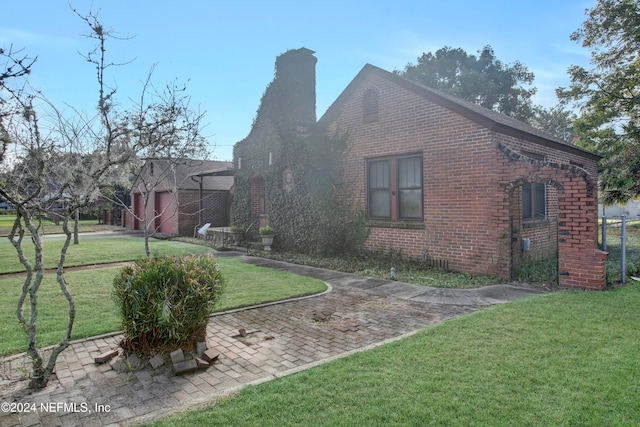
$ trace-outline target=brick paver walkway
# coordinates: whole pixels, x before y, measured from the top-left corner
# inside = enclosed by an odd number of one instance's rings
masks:
[[[118,336],[102,337],[74,343],[60,355],[56,368],[56,376],[44,390],[31,392],[25,389],[26,381],[15,381],[26,362],[23,356],[2,360],[0,387],[0,403],[23,411],[19,413],[0,412],[0,426],[89,426],[124,425],[143,422],[215,400],[244,386],[264,382],[405,336],[427,325],[480,309],[490,304],[529,294],[534,290],[513,288],[511,296],[505,297],[503,288],[455,292],[415,286],[268,261],[253,258],[253,262],[321,278],[332,286],[332,291],[318,296],[213,316],[207,328],[207,344],[221,353],[218,361],[207,369],[179,376],[174,376],[168,364],[155,369],[148,365],[136,371],[118,373],[108,364],[95,365],[93,358],[100,353],[117,348]],[[241,328],[246,330],[246,337],[238,335]]]

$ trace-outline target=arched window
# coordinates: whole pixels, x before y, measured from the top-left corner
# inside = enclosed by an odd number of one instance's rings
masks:
[[[373,89],[369,89],[364,93],[363,98],[363,114],[364,122],[367,123],[374,122],[378,120],[379,109],[379,105],[378,98],[379,96],[377,91]]]

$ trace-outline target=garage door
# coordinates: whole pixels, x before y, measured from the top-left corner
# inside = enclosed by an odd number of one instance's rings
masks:
[[[168,192],[160,192],[156,194],[156,213],[157,217],[156,222],[156,228],[157,232],[170,234],[173,233],[176,228],[174,224],[177,220],[177,216],[175,206],[175,200],[172,194]]]

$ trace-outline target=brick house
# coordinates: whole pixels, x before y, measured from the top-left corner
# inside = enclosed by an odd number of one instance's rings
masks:
[[[229,226],[232,194],[233,178],[229,172],[233,164],[228,162],[201,160],[185,160],[178,163],[163,159],[153,159],[147,161],[133,184],[131,194],[132,210],[137,218],[127,221],[128,228],[139,230],[143,229],[143,213],[146,209],[150,229],[154,232],[173,235],[192,236],[196,227],[210,222],[213,227]],[[145,197],[145,192],[149,192],[149,197]]]
[[[410,81],[371,65],[365,65],[315,125],[314,131],[329,135],[342,134],[347,136],[348,146],[342,159],[341,169],[345,180],[353,184],[353,205],[366,209],[369,236],[364,246],[371,248],[393,248],[432,265],[456,271],[501,277],[509,280],[523,263],[552,258],[557,263],[558,281],[562,287],[601,289],[605,286],[605,255],[597,247],[597,164],[600,157],[509,117]],[[250,181],[253,207],[269,215],[264,194],[259,192],[259,181]],[[303,55],[296,51],[307,66],[316,60],[308,51]],[[315,91],[307,103],[315,105]],[[264,177],[260,171],[253,171],[255,177]],[[246,149],[242,161],[248,162]]]

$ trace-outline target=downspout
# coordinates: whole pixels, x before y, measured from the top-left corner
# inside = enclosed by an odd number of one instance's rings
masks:
[[[201,179],[198,181],[193,177],[195,176],[191,176],[191,178],[194,182],[198,182],[199,186],[199,200],[198,221],[198,228],[203,222],[202,214],[203,208],[203,180],[202,176],[197,176]]]

